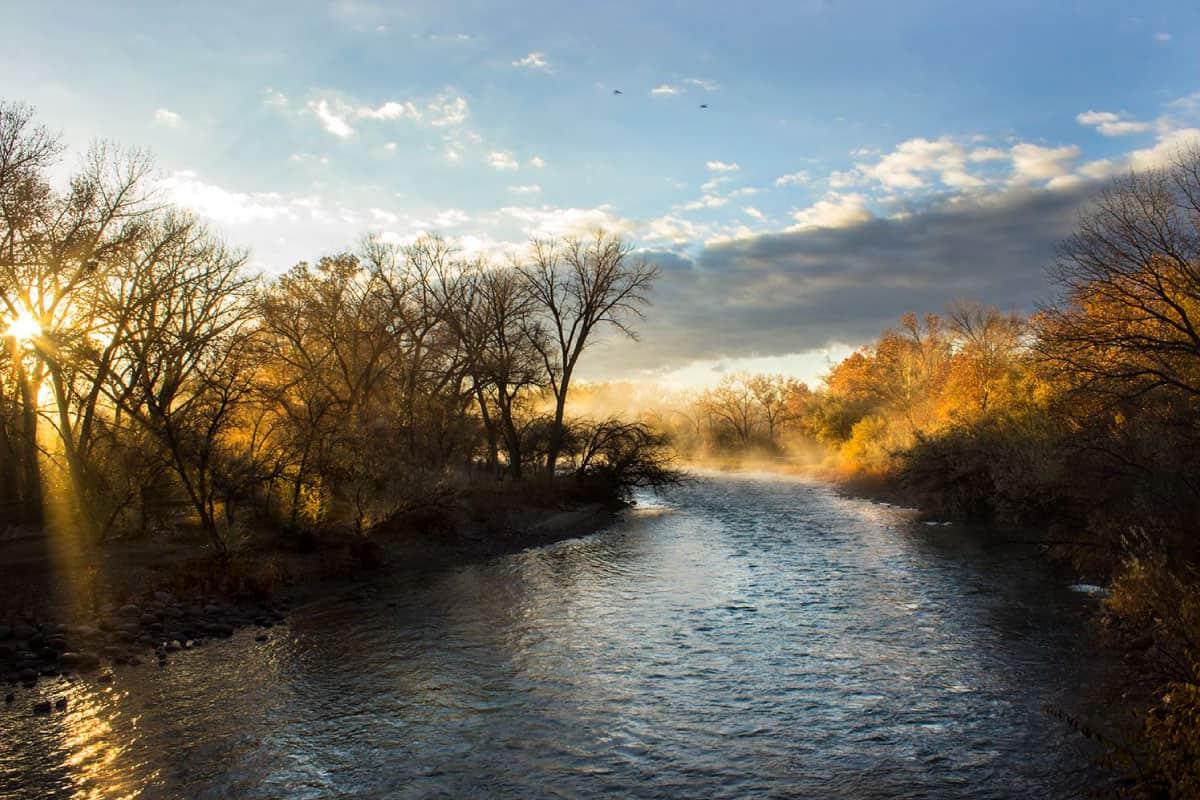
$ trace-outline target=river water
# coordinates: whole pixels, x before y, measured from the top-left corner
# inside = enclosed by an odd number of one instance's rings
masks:
[[[0,714],[0,797],[334,797],[989,798],[1077,796],[1095,781],[1084,739],[1042,711],[1046,703],[1076,712],[1094,702],[1085,688],[1102,677],[1087,630],[1094,599],[1072,592],[1028,545],[1007,544],[958,527],[921,525],[910,512],[837,494],[823,485],[773,475],[707,475],[662,499],[651,496],[602,533],[435,574],[395,576],[303,606],[259,643],[254,629],[175,656],[168,667],[123,668],[109,687],[85,681],[38,687],[48,697],[69,697],[68,712],[33,718],[29,692]]]

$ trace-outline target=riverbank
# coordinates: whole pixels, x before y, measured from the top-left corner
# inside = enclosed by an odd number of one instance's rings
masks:
[[[174,653],[230,636],[240,627],[259,626],[261,638],[297,606],[323,595],[390,572],[427,571],[471,563],[593,532],[609,524],[626,505],[618,502],[573,502],[562,498],[535,500],[496,490],[456,505],[409,514],[365,537],[334,531],[297,536],[266,528],[240,542],[227,561],[201,549],[198,535],[184,530],[175,536],[138,541],[117,541],[89,551],[64,543],[41,531],[10,531],[0,542],[0,570],[6,588],[0,600],[0,680],[7,684],[6,702],[16,702],[15,687],[33,688],[41,679],[79,676],[109,683],[114,669],[155,659],[164,667]],[[47,714],[51,708],[43,701],[33,711]]]

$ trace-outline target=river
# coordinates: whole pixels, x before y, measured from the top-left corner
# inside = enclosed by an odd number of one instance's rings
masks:
[[[839,494],[821,484],[776,475],[706,475],[661,499],[648,496],[609,528],[593,535],[435,574],[396,575],[304,605],[259,643],[254,629],[176,656],[164,670],[154,665],[120,669],[112,686],[83,681],[39,687],[49,697],[68,696],[68,712],[33,718],[26,693],[0,714],[0,797],[301,797],[716,798],[1069,797],[1095,781],[1084,739],[1042,710],[1048,704],[1076,712],[1094,702],[1085,689],[1105,672],[1087,630],[1095,600],[1076,593],[1030,548],[956,527],[921,525],[911,512]]]

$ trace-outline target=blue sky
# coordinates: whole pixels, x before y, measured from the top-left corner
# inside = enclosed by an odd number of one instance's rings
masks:
[[[6,48],[0,52],[0,98],[27,101],[78,153],[95,137],[151,149],[158,161],[164,192],[207,217],[233,242],[251,248],[253,263],[271,272],[348,247],[369,230],[400,241],[434,230],[459,239],[464,249],[500,257],[534,236],[567,235],[603,225],[624,234],[665,265],[656,306],[641,343],[607,341],[593,362],[596,377],[664,377],[675,382],[704,382],[733,367],[787,369],[811,380],[835,357],[871,338],[904,310],[932,310],[965,293],[1023,310],[1047,296],[1043,268],[1089,190],[1115,173],[1159,164],[1200,129],[1200,5],[1193,2],[1123,3],[801,2],[525,4],[336,2],[239,4],[23,3],[5,10]]]

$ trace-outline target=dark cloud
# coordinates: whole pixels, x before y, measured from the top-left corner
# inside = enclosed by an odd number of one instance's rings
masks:
[[[1006,309],[1026,311],[1052,296],[1045,269],[1053,262],[1056,245],[1073,230],[1078,214],[1093,186],[1064,191],[1014,191],[971,200],[951,201],[895,219],[878,219],[852,227],[766,235],[709,246],[692,259],[672,253],[646,253],[647,257],[658,262],[663,273],[654,293],[654,305],[640,326],[642,343],[632,346],[609,343],[597,352],[595,367],[606,372],[677,366],[696,359],[780,355],[822,348],[833,342],[856,344],[871,340],[906,311],[938,311],[955,298],[978,299]]]

